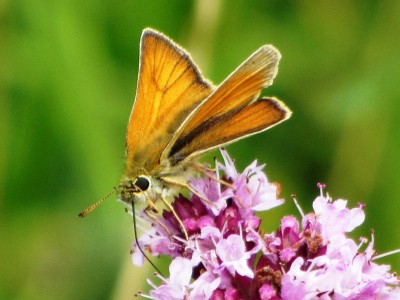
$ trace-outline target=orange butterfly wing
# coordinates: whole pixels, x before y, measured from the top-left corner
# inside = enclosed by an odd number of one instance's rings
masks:
[[[227,78],[207,99],[202,102],[181,127],[162,155],[162,159],[169,160],[173,166],[182,161],[193,157],[217,147],[225,145],[241,138],[264,130],[288,118],[291,112],[283,103],[275,99],[264,99],[256,101],[262,89],[270,85],[277,74],[278,63],[281,56],[278,50],[271,46],[263,46],[252,55]]]
[[[280,101],[274,98],[263,98],[244,107],[237,111],[233,111],[229,113],[208,119],[204,124],[188,135],[180,137],[170,150],[170,161],[172,165],[176,164],[186,159],[189,160],[194,157],[215,148],[223,146],[245,137],[261,132],[289,118],[291,114],[290,110]]]
[[[230,75],[224,82],[220,84],[213,94],[197,109],[195,114],[184,127],[182,135],[195,129],[200,124],[209,117],[223,114],[239,108],[256,100],[262,89],[271,85],[277,73],[278,65],[281,56],[278,50],[273,47],[268,45],[262,47],[255,52],[233,72]]]
[[[135,175],[139,172],[150,172],[159,166],[161,154],[175,133],[193,109],[212,93],[213,89],[211,84],[204,80],[188,54],[169,39],[160,33],[151,29],[145,29],[142,34],[140,49],[140,63],[135,102],[129,120],[126,140],[127,162],[127,175]]]

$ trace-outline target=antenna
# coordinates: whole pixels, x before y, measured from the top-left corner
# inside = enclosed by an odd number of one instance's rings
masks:
[[[96,202],[88,207],[83,211],[80,213],[79,213],[78,217],[82,218],[89,214],[91,212],[99,205],[110,196],[116,192],[117,190],[114,186],[114,190]]]

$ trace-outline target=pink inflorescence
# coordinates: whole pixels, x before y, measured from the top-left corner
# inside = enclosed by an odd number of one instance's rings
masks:
[[[169,267],[170,277],[166,279],[160,275],[161,283],[156,286],[152,281],[148,282],[153,288],[146,297],[152,299],[262,299],[400,299],[399,279],[389,271],[390,266],[374,264],[373,239],[366,247],[362,247],[366,241],[357,244],[346,235],[364,221],[365,216],[361,206],[351,209],[346,208],[346,201],[340,200],[332,201],[329,197],[321,195],[314,200],[313,205],[314,212],[305,215],[300,222],[293,216],[284,216],[276,232],[264,235],[260,229],[261,220],[255,212],[268,210],[282,204],[283,200],[279,198],[279,186],[268,181],[266,176],[262,171],[263,167],[254,162],[241,173],[237,173],[233,161],[223,149],[224,164],[216,163],[216,172],[210,172],[202,178],[190,180],[190,186],[198,192],[188,199],[181,195],[177,197],[172,205],[181,220],[189,236],[188,240],[175,216],[169,211],[164,211],[157,221],[147,219],[153,225],[139,239],[140,246],[155,256],[166,255],[171,257],[172,261]],[[132,255],[135,265],[143,264],[143,257],[136,244]],[[146,215],[141,215],[141,221],[146,221]]]

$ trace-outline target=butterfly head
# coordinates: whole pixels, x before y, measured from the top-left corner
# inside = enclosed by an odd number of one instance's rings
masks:
[[[122,179],[120,184],[118,187],[118,192],[121,200],[127,203],[133,203],[142,202],[142,199],[145,200],[147,192],[151,189],[151,178],[145,175],[140,175],[135,178],[126,178]]]
[[[167,188],[163,182],[160,178],[154,176],[148,175],[137,175],[139,176],[127,177],[123,178],[118,186],[117,191],[120,200],[126,203],[133,204],[144,204],[154,209],[154,203],[162,197],[163,191]]]

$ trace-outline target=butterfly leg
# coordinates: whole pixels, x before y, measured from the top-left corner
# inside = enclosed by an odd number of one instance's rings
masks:
[[[181,228],[184,233],[186,241],[187,240],[189,240],[188,234],[181,219],[180,218],[171,204],[166,200],[167,191],[168,190],[164,189],[161,195],[161,199],[168,209],[171,211],[178,222]]]
[[[152,209],[147,209],[147,208],[143,211],[149,219],[154,223],[156,223],[162,227],[166,232],[172,241],[172,235],[171,233],[165,224],[162,223],[157,217]]]
[[[196,170],[199,172],[203,173],[209,178],[227,187],[229,187],[233,189],[235,189],[235,187],[233,185],[226,181],[221,179],[218,177],[211,174],[209,173],[212,172],[216,172],[217,169],[210,168],[198,163],[197,162],[194,166],[195,170]]]
[[[174,179],[168,178],[163,178],[164,181],[172,185],[178,186],[179,187],[186,188],[192,193],[197,196],[209,205],[211,206],[215,206],[215,204],[203,195],[201,194],[187,183],[185,181],[185,183],[173,180]]]
[[[146,197],[146,198],[148,202],[148,206],[143,210],[146,214],[153,222],[157,222],[161,227],[163,227],[170,237],[172,237],[171,233],[170,232],[166,226],[154,215],[158,213],[158,211],[154,202],[148,197]],[[166,199],[166,195],[167,191],[168,190],[164,189],[161,195],[161,199],[168,209],[172,212],[182,229],[184,233],[186,240],[188,240],[188,234],[183,224],[182,220],[181,220],[172,206]]]
[[[154,202],[148,198],[147,197],[147,202],[148,204],[146,208],[144,210],[148,212],[150,211],[154,213],[158,213],[158,209],[156,207]]]

